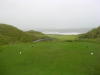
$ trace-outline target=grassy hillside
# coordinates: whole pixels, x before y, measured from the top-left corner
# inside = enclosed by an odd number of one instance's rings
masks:
[[[0,47],[0,75],[100,75],[100,59],[99,61],[100,55],[100,44],[91,43],[85,42],[70,42],[72,43],[64,42],[37,42],[39,43],[34,43],[20,44],[4,46]],[[94,55],[90,55],[91,50],[94,50]],[[21,50],[22,54],[20,55],[19,53]]]
[[[39,39],[37,38],[41,36],[36,36],[36,35],[40,35],[40,33],[35,31],[34,32],[31,36],[31,33],[27,32],[24,32],[13,26],[5,24],[0,24],[0,44],[7,44],[11,43],[24,42],[33,42],[31,41],[36,40]],[[41,35],[43,36],[45,35],[42,35],[42,32]]]
[[[100,38],[100,27],[93,29],[90,31],[84,34],[81,34],[79,38],[84,39],[96,39]]]
[[[82,34],[79,35],[79,41],[86,41],[91,42],[100,43],[100,27],[96,27],[98,28],[93,29],[86,33]]]
[[[44,34],[40,32],[32,30],[28,30],[30,31],[26,31],[27,34],[37,37],[38,39],[45,38],[50,38],[48,37]]]

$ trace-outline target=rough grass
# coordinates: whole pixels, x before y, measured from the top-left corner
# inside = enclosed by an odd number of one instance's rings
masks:
[[[30,43],[24,44],[8,45],[0,47],[0,75],[100,75],[100,59],[99,61],[100,55],[100,46],[99,44],[84,42],[50,42],[40,42],[36,43]],[[90,54],[91,50],[94,50],[94,54],[92,57]],[[23,52],[22,53],[22,55],[19,54],[19,51]]]

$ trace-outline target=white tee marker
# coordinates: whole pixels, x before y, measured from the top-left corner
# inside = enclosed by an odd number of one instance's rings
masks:
[[[20,50],[19,54],[21,55],[22,53]]]
[[[92,53],[91,51],[91,55],[94,55],[93,51]]]
[[[94,52],[92,50],[90,54],[93,55],[94,55]]]

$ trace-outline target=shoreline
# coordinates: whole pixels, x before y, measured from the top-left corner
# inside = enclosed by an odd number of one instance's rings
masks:
[[[50,34],[61,35],[76,35],[81,34],[83,33],[71,32],[67,33],[55,32],[41,32],[45,34]]]

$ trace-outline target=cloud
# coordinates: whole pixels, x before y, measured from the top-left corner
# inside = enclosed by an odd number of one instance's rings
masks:
[[[99,0],[0,0],[0,22],[2,23],[6,23],[14,25],[22,29],[30,29],[47,28],[78,28],[95,27],[99,25],[100,25],[100,17],[99,12],[100,14],[100,9]]]

